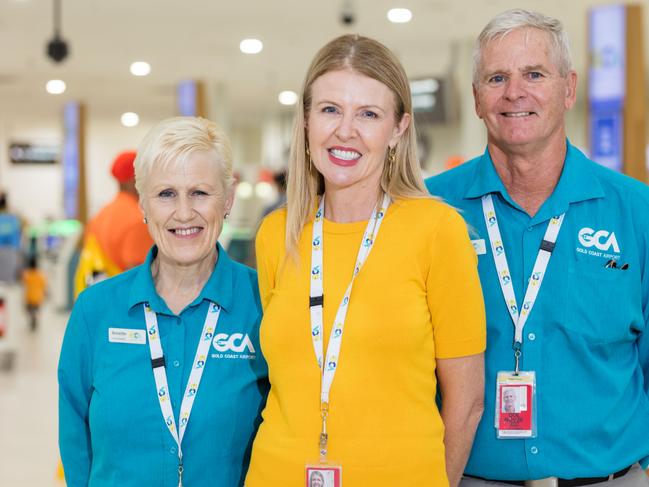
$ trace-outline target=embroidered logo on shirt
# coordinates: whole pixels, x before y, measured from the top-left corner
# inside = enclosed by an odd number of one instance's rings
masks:
[[[108,328],[108,336],[109,342],[117,343],[136,344],[146,344],[146,330],[135,329],[115,328]]]
[[[256,357],[256,352],[248,334],[234,333],[230,335],[223,333],[215,334],[212,344],[213,348],[219,353],[212,354],[213,358],[241,359],[254,360]]]
[[[620,252],[620,247],[616,236],[614,232],[610,232],[606,230],[595,230],[589,227],[582,227],[578,233],[578,244],[575,249],[577,253],[597,258],[618,260],[621,257]]]

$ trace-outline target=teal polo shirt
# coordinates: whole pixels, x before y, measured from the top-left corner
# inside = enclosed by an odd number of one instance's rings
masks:
[[[649,462],[649,268],[649,187],[641,182],[609,170],[587,159],[585,155],[568,143],[565,163],[558,185],[534,217],[530,217],[508,194],[494,167],[488,149],[482,156],[426,181],[427,189],[459,210],[468,223],[476,250],[487,315],[486,384],[485,409],[466,469],[466,474],[500,480],[526,480],[554,476],[569,478],[603,476],[620,470],[638,461],[646,468]],[[551,217],[565,212],[565,218],[535,305],[525,326],[521,370],[535,370],[537,381],[537,438],[497,440],[494,424],[497,372],[514,370],[513,349],[514,327],[502,295],[484,221],[481,196],[492,194],[512,277],[517,303],[521,305],[541,242]],[[628,270],[604,268],[611,258],[619,265],[628,264]]]
[[[154,246],[143,265],[92,286],[82,293],[75,304],[65,334],[59,364],[59,443],[68,487],[160,486],[178,487],[177,446],[163,419],[157,396],[148,343],[142,340],[138,343],[122,343],[109,340],[109,328],[137,330],[146,337],[143,303],[148,302],[156,313],[165,358],[169,391],[177,425],[180,405],[191,369],[210,301],[218,303],[222,308],[202,378],[182,444],[184,457],[184,484],[190,486],[241,486],[246,473],[251,445],[259,423],[268,388],[266,364],[262,356],[259,343],[260,304],[255,271],[231,260],[219,244],[215,269],[198,297],[178,315],[173,314],[156,291],[149,267],[158,250]]]

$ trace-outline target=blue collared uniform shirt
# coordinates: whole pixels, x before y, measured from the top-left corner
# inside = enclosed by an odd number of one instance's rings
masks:
[[[74,306],[65,335],[58,369],[59,383],[60,448],[68,487],[149,486],[178,487],[178,459],[177,446],[163,419],[156,391],[148,343],[118,343],[109,341],[109,327],[146,331],[143,303],[147,301],[156,313],[165,359],[169,390],[177,425],[180,405],[189,376],[210,301],[222,307],[215,334],[182,444],[184,460],[183,484],[193,487],[208,486],[239,486],[243,484],[251,447],[268,389],[267,368],[259,347],[259,326],[261,315],[256,272],[231,260],[219,245],[215,269],[198,297],[178,315],[171,312],[156,291],[149,267],[157,251],[154,246],[143,265],[92,286],[82,293]]]
[[[467,221],[477,253],[487,316],[486,380],[485,410],[465,473],[490,479],[523,480],[557,476],[563,478],[604,476],[620,470],[638,461],[646,468],[649,462],[649,268],[649,186],[598,165],[568,143],[565,164],[556,189],[532,218],[511,199],[495,170],[489,152],[456,168],[426,181],[428,190],[457,208]],[[513,345],[514,327],[500,288],[483,214],[481,196],[492,194],[519,308],[549,220],[565,211],[565,217],[537,300],[524,328],[521,370],[535,370],[537,385],[537,438],[497,440],[495,424],[496,375],[498,371],[512,371],[514,366]],[[605,264],[613,258],[616,262],[619,269],[605,268]],[[624,263],[629,265],[627,270],[619,270]]]

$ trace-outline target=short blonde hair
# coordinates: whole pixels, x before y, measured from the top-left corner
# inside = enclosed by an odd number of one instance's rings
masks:
[[[231,190],[233,183],[233,162],[231,146],[228,138],[218,125],[207,119],[196,117],[175,117],[161,121],[151,129],[144,137],[137,150],[137,156],[134,162],[135,174],[135,185],[141,199],[146,186],[146,182],[152,171],[163,169],[172,165],[184,165],[190,157],[196,153],[205,153],[214,155],[209,159],[214,162],[220,174],[224,194]]]
[[[395,120],[397,124],[406,113],[411,115],[410,123],[395,147],[396,155],[394,167],[385,163],[381,179],[381,188],[393,199],[412,197],[420,198],[429,196],[425,188],[417,155],[416,135],[409,82],[402,65],[391,51],[378,41],[358,35],[343,35],[331,41],[319,50],[307,71],[296,113],[293,138],[290,152],[287,191],[286,247],[289,254],[294,254],[302,230],[314,211],[317,197],[324,192],[324,180],[310,162],[306,154],[307,146],[306,122],[311,108],[313,83],[321,76],[329,72],[347,69],[377,80],[389,88],[394,96]]]
[[[572,69],[572,62],[568,39],[567,35],[562,24],[559,20],[537,12],[520,9],[510,9],[494,17],[484,28],[476,41],[473,57],[473,81],[474,85],[478,84],[482,60],[482,51],[486,45],[492,41],[503,37],[513,31],[520,29],[532,28],[547,33],[550,39],[552,47],[551,55],[561,76],[565,78]]]

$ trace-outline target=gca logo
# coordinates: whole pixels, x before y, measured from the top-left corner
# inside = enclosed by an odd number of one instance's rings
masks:
[[[220,333],[221,334],[216,334],[213,340],[213,347],[219,352],[231,352],[240,353],[247,349],[249,354],[255,354],[255,350],[251,341],[248,335],[244,335],[240,333],[235,333],[231,335]]]
[[[614,232],[610,232],[603,230],[596,231],[588,227],[584,227],[579,231],[578,236],[579,241],[583,246],[588,248],[593,246],[602,251],[608,251],[612,248],[615,253],[620,253],[620,249]]]

